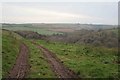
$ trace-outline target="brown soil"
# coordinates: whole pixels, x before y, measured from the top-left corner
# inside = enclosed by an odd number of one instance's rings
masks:
[[[58,78],[62,78],[64,80],[65,79],[66,80],[67,79],[70,80],[71,77],[72,80],[74,79],[72,78],[76,79],[80,79],[73,71],[64,66],[60,60],[61,59],[58,59],[56,55],[47,49],[42,46],[37,44],[34,42],[32,43],[36,45],[37,45],[38,48],[41,49],[44,55],[48,61],[52,68],[52,69],[58,77]],[[68,78],[69,78],[69,79],[68,79]]]
[[[18,57],[17,56],[16,62],[12,69],[9,73],[8,78],[24,78],[26,74],[28,71],[28,48],[25,44],[21,44],[20,49],[20,51]]]

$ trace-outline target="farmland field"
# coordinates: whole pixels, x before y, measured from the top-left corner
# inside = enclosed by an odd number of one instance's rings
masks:
[[[118,39],[118,28],[114,28],[99,30],[100,29],[91,30],[87,30],[83,29],[79,30],[71,30],[75,27],[72,27],[68,28],[65,24],[66,27],[60,28],[62,29],[55,27],[55,25],[51,28],[47,26],[46,28],[36,26],[39,24],[34,24],[34,27],[29,24],[7,24],[7,26],[3,24],[2,35],[2,77],[4,78],[8,77],[12,78],[13,77],[8,75],[13,75],[13,72],[15,75],[14,68],[15,70],[17,65],[16,62],[19,61],[19,62],[23,61],[18,59],[20,54],[21,48],[20,49],[21,44],[22,44],[26,45],[27,49],[22,52],[28,51],[26,58],[28,58],[28,59],[25,64],[26,65],[28,70],[25,74],[26,75],[22,75],[22,72],[18,72],[14,77],[31,78],[56,78],[60,77],[67,78],[71,77],[80,78],[119,78],[118,75],[119,74],[118,69],[119,62],[118,59],[118,49],[116,40]],[[18,64],[23,67],[25,66],[22,64]],[[67,75],[65,73],[66,71]],[[28,64],[27,66],[26,63]]]

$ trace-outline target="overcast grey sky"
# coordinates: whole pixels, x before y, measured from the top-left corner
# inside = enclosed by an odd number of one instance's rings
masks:
[[[28,3],[24,2],[6,2],[2,4],[2,20],[3,18],[2,22],[17,23],[79,23],[77,22],[82,23],[99,24],[118,24],[118,3],[116,2],[26,2]]]

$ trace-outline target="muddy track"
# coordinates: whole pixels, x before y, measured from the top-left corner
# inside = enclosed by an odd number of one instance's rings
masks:
[[[35,43],[36,42],[31,42],[36,45],[37,45],[38,48],[41,49],[44,55],[48,61],[52,68],[52,69],[58,77],[58,78],[62,78],[62,80],[67,80],[65,79],[69,80],[71,79],[70,78],[73,80],[73,78],[76,80],[80,79],[79,80],[81,79],[72,71],[63,65],[61,61],[60,62],[60,58],[59,60],[56,55],[47,49],[42,46]],[[68,78],[69,78],[69,79],[68,79]]]
[[[8,78],[25,78],[26,73],[27,73],[29,65],[28,67],[28,47],[24,44],[22,43],[20,47],[20,50],[18,56],[16,60],[16,62],[12,69],[9,73]]]

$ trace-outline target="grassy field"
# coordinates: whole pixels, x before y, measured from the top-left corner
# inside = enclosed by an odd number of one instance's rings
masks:
[[[76,74],[83,78],[117,78],[118,76],[118,66],[117,62],[118,54],[117,56],[118,50],[117,48],[109,48],[101,46],[96,47],[91,45],[75,44],[66,43],[49,41],[41,40],[35,40],[37,43],[43,46],[51,51],[55,54],[56,54],[58,58],[62,61],[64,65],[74,71],[75,71]],[[44,57],[43,54],[40,49],[39,49],[34,45],[32,44],[30,39],[25,39],[20,36],[17,34],[11,31],[9,31],[3,30],[2,35],[2,59],[3,57],[2,62],[2,73],[3,77],[7,77],[5,76],[7,75],[9,70],[11,69],[15,62],[17,56],[19,52],[19,47],[21,43],[22,42],[23,42],[28,46],[29,50],[29,59],[30,69],[27,78],[51,78],[56,77],[56,76],[51,69],[50,66]]]
[[[19,52],[19,48],[22,37],[21,37],[18,35],[10,31],[7,31],[3,30],[2,33],[2,76],[5,77],[8,73],[8,72],[12,67],[15,63],[16,59],[17,56]]]
[[[50,78],[55,77],[55,75],[51,69],[50,70],[50,65],[48,63],[44,58],[42,53],[41,50],[39,50],[36,46],[32,44],[30,40],[25,39],[13,32],[9,31],[3,30],[2,35],[2,60],[1,60],[2,62],[0,63],[4,63],[2,65],[2,76],[5,77],[9,74],[8,73],[11,69],[15,63],[17,55],[18,55],[19,51],[20,44],[23,42],[28,46],[29,50],[29,60],[30,68],[29,72],[27,76],[27,78]]]
[[[55,42],[49,42],[49,43],[45,41],[41,40],[39,40],[36,42],[42,45],[50,50],[56,54],[61,60],[64,64],[65,65],[74,71],[80,76],[84,78],[114,78],[118,76],[118,65],[116,64],[117,58],[117,49],[112,48],[98,47],[91,46],[87,45],[68,44],[61,43]]]

